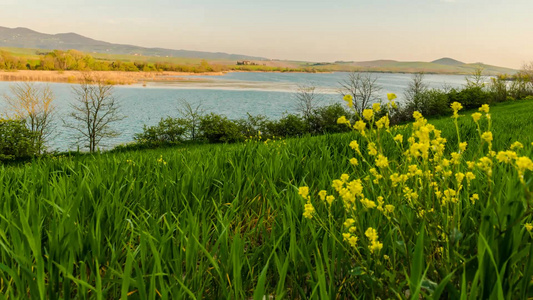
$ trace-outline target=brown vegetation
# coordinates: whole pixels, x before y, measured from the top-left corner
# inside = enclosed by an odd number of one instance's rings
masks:
[[[112,71],[93,71],[94,75],[102,79],[111,84],[124,85],[139,83],[146,81],[171,81],[182,80],[184,79],[177,76],[204,75],[223,75],[225,72],[211,72],[199,74],[197,73],[175,72],[134,72]],[[50,71],[30,70],[8,71],[0,71],[0,81],[28,81],[51,82],[76,83],[83,82],[83,71]]]

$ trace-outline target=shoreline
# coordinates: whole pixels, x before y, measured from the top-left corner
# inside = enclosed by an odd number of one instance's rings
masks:
[[[228,70],[230,71],[208,72],[201,73],[185,72],[173,72],[169,71],[157,72],[137,72],[115,71],[89,71],[94,75],[105,80],[114,85],[129,85],[140,84],[144,86],[148,82],[162,83],[167,82],[192,82],[205,80],[202,78],[194,78],[197,76],[223,76],[228,73],[240,73],[244,72],[257,73],[311,73],[309,72],[296,72],[241,70]],[[0,82],[6,82],[27,81],[36,82],[75,83],[80,83],[83,76],[84,71],[56,71],[34,70],[18,70],[12,71],[0,70]],[[410,74],[412,73],[400,72],[366,71],[361,72],[365,72],[399,74]],[[330,74],[338,72],[347,72],[345,71],[326,71],[324,72],[313,72],[310,74]],[[465,74],[445,73],[438,73],[428,72],[427,74],[458,75],[463,75]]]
[[[114,71],[91,71],[90,73],[115,85],[123,85],[142,84],[147,81],[154,82],[164,82],[183,81],[198,80],[190,77],[185,78],[179,76],[222,76],[228,72],[209,72],[203,73],[181,72],[136,72]],[[54,71],[30,70],[4,71],[0,70],[0,81],[10,82],[15,81],[49,82],[64,83],[80,83],[84,72],[80,71]]]

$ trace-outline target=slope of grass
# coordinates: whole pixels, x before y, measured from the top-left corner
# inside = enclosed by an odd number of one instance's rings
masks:
[[[422,270],[408,260],[415,255],[421,256],[421,244],[415,230],[407,232],[404,240],[386,243],[383,251],[392,259],[386,262],[375,256],[367,260],[390,265],[386,273],[371,273],[374,267],[356,268],[340,232],[329,231],[302,217],[304,200],[298,196],[297,186],[308,185],[312,191],[327,189],[339,174],[352,172],[354,168],[346,162],[354,153],[347,145],[359,135],[351,133],[270,142],[227,145],[205,145],[183,148],[98,154],[84,157],[59,157],[32,161],[24,165],[0,166],[0,292],[10,298],[34,297],[39,298],[156,299],[206,298],[213,299],[260,299],[266,294],[280,298],[374,298],[384,293],[403,297],[412,291],[407,276],[422,278]],[[506,149],[511,141],[519,140],[526,145],[525,154],[532,156],[533,102],[505,103],[492,109],[495,148]],[[455,142],[456,130],[450,117],[432,121],[451,145]],[[469,143],[469,149],[477,149],[476,130],[472,121],[465,117],[460,120],[460,128]],[[451,298],[461,285],[461,277],[454,278],[444,293]],[[446,274],[428,274],[437,284],[444,281],[457,270],[448,270]],[[476,245],[469,240],[464,242],[473,257],[455,258],[475,261]],[[514,171],[498,168],[494,178],[503,178]],[[340,229],[344,220],[332,218],[330,222]],[[334,215],[341,216],[344,208],[337,206]],[[432,253],[424,253],[428,263],[434,260]],[[436,289],[426,280],[424,289]],[[468,151],[465,160],[473,156],[475,151]],[[385,239],[393,233],[381,232]],[[458,263],[459,273],[466,265]],[[407,136],[410,129],[399,129]],[[465,235],[474,233],[462,228]]]

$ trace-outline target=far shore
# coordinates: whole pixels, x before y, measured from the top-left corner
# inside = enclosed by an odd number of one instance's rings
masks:
[[[91,71],[90,73],[94,76],[110,83],[120,85],[141,84],[144,82],[164,82],[179,81],[196,80],[189,77],[185,78],[179,76],[198,76],[202,75],[217,76],[223,75],[228,72],[212,72],[198,73],[176,72],[134,72],[112,71]],[[26,81],[47,82],[70,83],[78,83],[82,81],[84,72],[80,71],[52,71],[30,70],[20,70],[16,71],[0,71],[0,81]]]

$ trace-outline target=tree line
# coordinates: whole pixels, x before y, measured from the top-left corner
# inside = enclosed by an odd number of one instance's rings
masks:
[[[76,50],[54,50],[46,53],[37,53],[40,59],[27,59],[23,57],[15,56],[6,51],[0,51],[0,70],[41,70],[64,71],[72,70],[77,71],[113,71],[136,72],[160,72],[165,71],[194,73],[217,72],[233,70],[263,71],[298,72],[317,72],[312,68],[288,68],[265,66],[258,65],[254,66],[232,66],[217,64],[210,64],[207,60],[202,60],[196,64],[178,64],[164,61],[151,63],[152,62],[134,61],[108,60],[98,59],[89,54]]]

